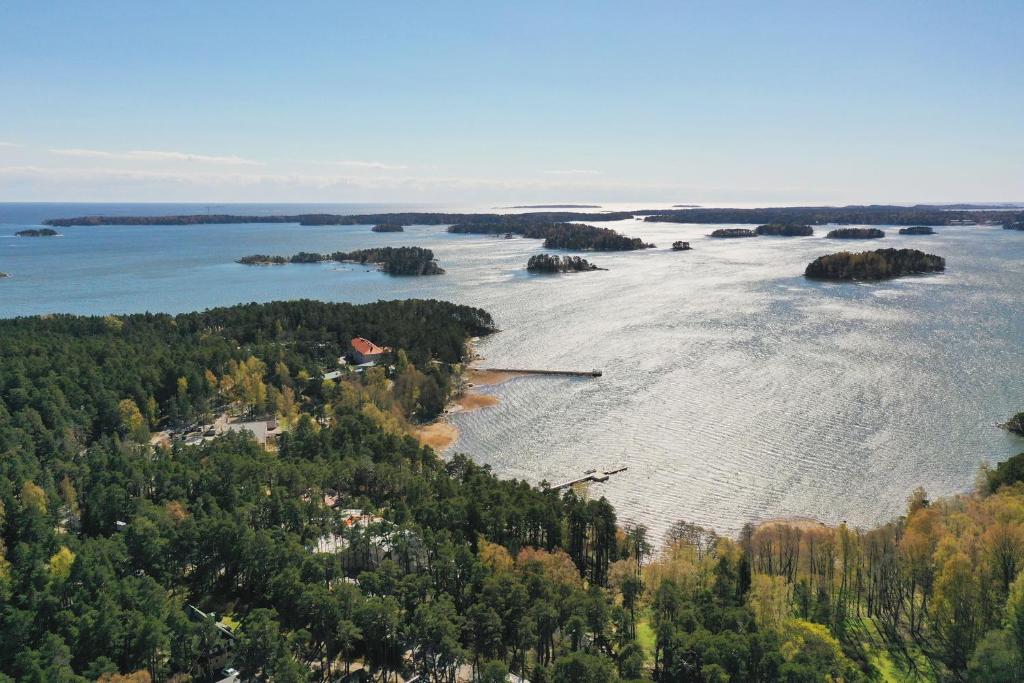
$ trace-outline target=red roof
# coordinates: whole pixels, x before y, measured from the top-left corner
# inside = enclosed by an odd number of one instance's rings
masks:
[[[356,351],[363,356],[382,354],[386,351],[367,339],[361,337],[357,337],[351,340],[351,345],[355,351]]]

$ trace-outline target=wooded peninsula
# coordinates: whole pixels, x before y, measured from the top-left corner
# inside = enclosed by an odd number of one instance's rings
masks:
[[[945,267],[945,259],[913,249],[894,249],[890,248],[858,253],[842,252],[819,257],[809,264],[804,272],[807,278],[837,280],[877,280],[909,275],[943,271]]]
[[[328,261],[373,264],[390,275],[437,275],[445,272],[436,262],[432,250],[419,247],[383,247],[345,252],[335,252],[328,254],[301,252],[290,257],[262,255],[251,255],[240,258],[237,262],[246,265],[272,265],[320,263]]]
[[[1019,680],[1024,670],[1024,453],[981,473],[976,493],[935,501],[920,489],[909,493],[906,515],[870,530],[777,522],[746,526],[735,540],[685,520],[673,524],[658,552],[643,525],[622,525],[606,499],[500,479],[462,454],[443,459],[409,435],[415,425],[440,413],[457,388],[468,339],[495,331],[486,311],[442,302],[411,300],[357,305],[300,301],[242,305],[181,315],[51,316],[0,320],[0,651],[0,679],[38,682],[209,681],[225,667],[237,668],[242,680],[325,683],[362,670],[373,680],[453,681],[458,673],[488,683],[505,683],[510,672],[535,683],[643,681],[866,682],[884,674],[895,680]],[[354,338],[371,339],[387,350],[385,362],[360,370],[338,363]],[[275,422],[276,442],[259,442],[250,430],[216,433],[207,427],[221,419]]]

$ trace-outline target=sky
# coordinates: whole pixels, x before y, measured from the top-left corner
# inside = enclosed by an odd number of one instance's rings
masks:
[[[0,201],[589,202],[654,202],[730,204],[1024,201],[1024,2],[870,1],[546,2],[390,2],[74,1],[5,0],[0,6]]]

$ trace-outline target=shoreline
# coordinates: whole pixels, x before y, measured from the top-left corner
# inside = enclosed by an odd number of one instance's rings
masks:
[[[450,421],[449,416],[457,412],[469,412],[499,405],[500,399],[496,396],[476,391],[477,387],[497,385],[524,373],[515,373],[484,371],[475,368],[474,364],[483,359],[475,351],[474,340],[467,342],[465,357],[467,359],[460,372],[458,392],[447,404],[443,414],[430,423],[414,430],[414,435],[422,445],[429,446],[440,454],[452,447],[460,435],[458,428]]]

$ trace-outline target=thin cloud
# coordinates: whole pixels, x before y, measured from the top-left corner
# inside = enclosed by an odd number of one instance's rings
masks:
[[[596,170],[576,169],[568,169],[564,170],[545,170],[540,172],[547,175],[561,175],[565,176],[578,175],[587,175],[592,176],[601,174],[601,172]]]
[[[195,154],[173,151],[147,150],[136,150],[121,152],[76,148],[50,149],[50,153],[62,156],[122,160],[147,161],[181,161],[211,164],[236,165],[264,165],[263,162],[247,159],[236,156],[222,156]]]
[[[0,141],[0,147],[10,148],[19,147],[24,146],[18,143],[4,141]]]
[[[332,165],[361,168],[369,168],[381,170],[403,170],[409,167],[405,165],[388,164],[383,162],[355,160],[340,160],[336,161],[325,162]]]

